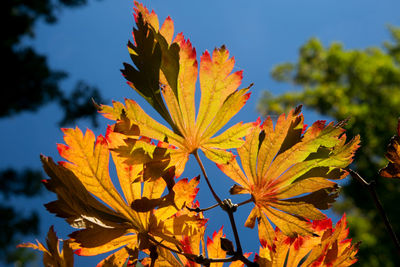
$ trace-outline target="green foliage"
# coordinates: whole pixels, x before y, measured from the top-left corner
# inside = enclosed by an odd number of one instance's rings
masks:
[[[266,92],[258,107],[262,114],[281,113],[300,103],[320,113],[338,120],[349,118],[347,135],[354,136],[359,133],[361,137],[361,147],[356,155],[355,164],[358,171],[364,177],[377,180],[376,188],[396,232],[400,232],[400,216],[398,216],[399,186],[395,181],[381,181],[377,174],[378,170],[384,166],[386,162],[384,158],[386,144],[392,135],[397,123],[397,118],[400,114],[400,28],[389,27],[394,42],[386,42],[383,49],[374,46],[363,50],[346,50],[341,43],[332,43],[329,47],[325,48],[318,39],[313,38],[300,48],[299,57],[297,63],[286,63],[278,65],[272,72],[272,77],[278,81],[290,83],[297,87],[302,87],[304,91],[297,91],[287,92],[278,96],[273,96]],[[346,197],[344,203],[335,207],[342,212],[344,208],[352,207],[349,218],[350,229],[355,240],[364,240],[359,252],[360,264],[367,266],[394,266],[392,262],[396,262],[396,253],[390,240],[366,191],[360,189],[360,185],[355,181],[351,181],[343,190]]]

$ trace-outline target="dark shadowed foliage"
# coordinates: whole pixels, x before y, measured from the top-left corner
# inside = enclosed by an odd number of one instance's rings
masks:
[[[1,80],[2,80],[0,95],[1,102],[0,109],[0,118],[17,115],[22,112],[31,111],[36,111],[46,104],[53,102],[59,104],[64,113],[63,118],[59,121],[63,126],[83,117],[90,117],[94,125],[98,125],[95,119],[96,110],[91,103],[91,97],[102,102],[100,94],[97,88],[87,84],[83,81],[78,82],[76,86],[69,94],[65,94],[63,88],[60,87],[60,82],[67,77],[67,73],[60,70],[54,70],[49,67],[46,56],[37,53],[33,47],[27,46],[22,42],[23,38],[34,38],[34,32],[35,24],[41,20],[47,23],[55,23],[60,12],[66,7],[70,8],[85,5],[87,0],[37,0],[33,1],[19,0],[6,0],[0,2],[0,13],[3,23],[2,38],[0,42],[0,55],[2,62]],[[9,263],[17,261],[22,264],[33,259],[33,254],[20,249],[15,248],[23,235],[38,233],[39,217],[34,211],[30,214],[23,214],[8,201],[16,197],[32,197],[38,195],[41,191],[40,182],[43,176],[42,172],[30,169],[20,170],[7,169],[0,171],[0,195],[3,201],[0,207],[0,225],[2,230],[0,234],[0,262]]]

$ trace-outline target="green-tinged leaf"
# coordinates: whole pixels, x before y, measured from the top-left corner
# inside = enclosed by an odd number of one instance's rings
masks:
[[[180,33],[171,42],[174,28],[171,18],[167,18],[160,30],[157,16],[154,12],[150,13],[144,6],[136,3],[135,13],[137,28],[134,32],[135,44],[130,43],[128,48],[136,68],[126,65],[123,72],[131,85],[156,109],[169,125],[172,130],[159,123],[146,114],[137,103],[131,100],[126,100],[125,105],[115,102],[113,107],[101,106],[101,112],[106,117],[113,120],[122,121],[126,117],[131,124],[140,125],[141,135],[152,139],[165,141],[175,147],[178,152],[169,154],[177,163],[175,169],[177,176],[181,175],[189,155],[195,153],[198,149],[202,150],[208,158],[218,163],[225,163],[231,159],[231,155],[223,150],[240,147],[243,143],[242,137],[246,135],[254,125],[239,123],[214,137],[244,105],[249,97],[248,88],[238,90],[242,77],[242,71],[231,73],[234,66],[234,59],[229,57],[229,53],[225,47],[214,50],[212,57],[206,51],[201,58],[199,71],[196,52],[191,43]],[[195,94],[198,72],[200,72],[200,83],[201,95],[199,111],[196,116]],[[170,113],[165,113],[165,105]]]
[[[348,173],[344,170],[351,162],[359,142],[358,136],[346,143],[346,138],[344,134],[343,123],[325,125],[324,121],[317,121],[303,133],[303,118],[300,107],[291,111],[287,116],[281,115],[274,126],[271,119],[267,118],[260,128],[255,128],[247,135],[244,145],[238,149],[239,158],[242,166],[241,168],[236,158],[226,164],[218,165],[221,170],[238,184],[233,188],[232,193],[250,193],[256,205],[246,222],[246,226],[254,227],[256,217],[259,222],[259,237],[271,246],[273,240],[272,235],[273,231],[270,223],[276,224],[286,235],[293,236],[297,234],[304,235],[312,235],[311,224],[307,220],[323,219],[325,215],[319,210],[328,209],[337,196],[337,184],[331,180],[343,179]]]
[[[124,76],[132,87],[155,108],[166,121],[171,122],[171,118],[162,99],[159,81],[162,57],[160,44],[155,39],[154,29],[151,29],[152,26],[143,18],[143,13],[137,13],[136,20],[137,29],[133,29],[133,34],[135,45],[130,42],[128,44],[128,48],[130,55],[135,67],[125,63],[122,72]]]
[[[207,129],[204,133],[204,137],[210,137],[217,133],[217,131],[221,129],[225,124],[229,122],[232,117],[241,109],[249,98],[251,93],[248,93],[250,87],[243,89],[234,91],[232,94],[228,96],[220,108],[215,116],[219,120],[213,120],[207,128]],[[243,134],[239,137],[243,137],[246,133]]]

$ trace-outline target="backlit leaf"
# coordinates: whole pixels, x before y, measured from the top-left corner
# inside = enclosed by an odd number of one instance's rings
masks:
[[[313,221],[312,228],[315,234],[312,236],[303,236],[289,237],[277,228],[274,235],[272,246],[268,246],[262,239],[262,246],[259,253],[256,257],[256,261],[261,266],[271,267],[290,266],[325,266],[329,267],[350,266],[358,260],[355,256],[358,250],[358,244],[351,244],[351,239],[347,239],[348,233],[348,229],[346,229],[346,218],[344,214],[342,219],[338,221],[335,228],[332,228],[332,223],[330,219],[319,220]]]
[[[173,35],[173,22],[168,18],[160,29],[157,16],[141,5],[136,3],[135,14],[138,28],[134,30],[135,44],[128,45],[131,56],[135,67],[126,64],[123,73],[135,90],[145,98],[167,122],[171,128],[166,127],[147,115],[135,101],[126,100],[125,105],[115,101],[113,107],[107,106],[101,106],[101,111],[107,118],[120,121],[126,116],[131,124],[140,125],[141,135],[154,139],[165,141],[174,146],[177,152],[172,153],[177,163],[175,169],[177,177],[181,174],[190,154],[201,148],[208,158],[218,163],[225,163],[231,159],[232,155],[224,150],[238,147],[243,144],[242,138],[255,125],[251,123],[239,123],[219,134],[218,133],[243,106],[249,98],[248,88],[238,90],[242,77],[242,71],[232,72],[234,65],[234,59],[229,57],[229,53],[224,46],[213,51],[212,56],[206,51],[201,57],[199,68],[196,56],[196,52],[189,40],[185,39],[182,34],[178,34],[172,43],[170,40]],[[195,93],[198,74],[199,76],[201,93],[200,106],[196,116],[196,108]],[[132,156],[127,152],[126,157]]]
[[[142,149],[142,159],[132,163],[119,156],[116,148],[126,144],[126,135],[114,131],[115,127],[123,127],[119,124],[108,128],[106,137],[99,136],[96,140],[93,133],[88,130],[83,134],[80,129],[64,129],[64,139],[67,145],[58,145],[59,153],[69,162],[60,162],[58,166],[50,158],[42,157],[42,161],[46,172],[51,179],[44,181],[47,188],[57,194],[58,199],[46,205],[47,209],[58,216],[63,218],[74,227],[82,229],[71,233],[70,245],[78,255],[96,255],[114,250],[117,250],[98,265],[101,266],[122,266],[128,258],[133,259],[139,250],[143,250],[156,245],[163,239],[163,244],[175,247],[180,245],[179,239],[184,235],[193,234],[204,226],[205,221],[195,214],[187,211],[184,205],[191,205],[197,193],[198,178],[190,180],[183,179],[175,183],[173,169],[160,168],[158,172],[161,176],[144,179],[145,166],[149,164],[155,168],[160,159],[157,153],[163,147],[151,144],[148,139],[138,137],[140,130],[126,127],[124,131],[133,141],[132,149]],[[114,163],[124,195],[120,194],[113,184],[109,174],[109,157],[110,151],[113,157]],[[95,196],[103,201],[97,200]]]
[[[221,246],[221,238],[225,237],[222,232],[223,228],[221,228],[218,232],[214,232],[212,238],[212,239],[208,237],[207,242],[207,247],[208,257],[211,258],[225,258],[227,252],[223,250]],[[212,266],[218,267],[222,267],[224,263],[213,263]]]
[[[335,180],[344,178],[348,173],[343,169],[350,164],[359,142],[359,136],[346,143],[346,137],[342,128],[343,123],[325,125],[324,121],[317,121],[303,133],[303,118],[300,107],[291,111],[287,117],[281,115],[278,119],[274,128],[272,121],[269,117],[260,127],[255,129],[247,135],[245,144],[237,150],[243,168],[241,168],[236,158],[228,163],[218,165],[221,170],[238,184],[231,189],[231,194],[246,193],[251,194],[255,205],[246,222],[246,226],[251,227],[255,226],[255,219],[258,218],[259,238],[266,241],[268,245],[272,245],[274,232],[271,223],[279,227],[286,235],[293,236],[297,234],[306,235],[312,235],[311,224],[306,220],[315,220],[322,219],[326,216],[319,210],[327,209],[337,196],[337,184],[329,179]]]
[[[26,247],[35,249],[43,252],[43,265],[46,266],[69,267],[74,267],[74,261],[72,248],[69,245],[69,240],[64,241],[63,244],[62,250],[60,251],[59,243],[59,239],[58,239],[54,230],[53,226],[51,226],[48,232],[46,240],[47,248],[41,243],[37,240],[37,245],[32,243],[24,243],[17,246],[20,247]]]

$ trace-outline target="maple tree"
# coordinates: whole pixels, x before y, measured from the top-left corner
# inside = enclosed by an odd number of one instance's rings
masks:
[[[344,132],[345,121],[335,124],[318,121],[309,127],[305,126],[300,106],[280,116],[275,124],[270,117],[263,122],[238,123],[219,132],[243,106],[249,97],[249,87],[239,89],[243,72],[233,72],[234,60],[224,46],[214,50],[212,54],[204,51],[198,67],[196,51],[182,33],[174,36],[174,25],[169,16],[160,27],[157,15],[135,1],[135,15],[136,27],[133,32],[134,42],[127,45],[134,66],[125,63],[122,72],[129,84],[157,111],[170,127],[165,126],[149,116],[135,101],[126,99],[125,104],[114,101],[113,106],[97,105],[99,112],[116,123],[107,128],[106,134],[96,137],[90,129],[83,133],[79,128],[63,129],[65,144],[58,144],[58,152],[66,160],[55,164],[51,157],[41,156],[44,169],[50,178],[43,181],[47,189],[56,194],[57,199],[45,205],[48,211],[62,218],[76,229],[63,244],[63,251],[59,252],[59,242],[52,227],[48,233],[47,250],[40,242],[21,244],[44,252],[43,262],[47,266],[73,266],[72,251],[77,255],[90,256],[111,252],[97,266],[222,266],[228,262],[233,266],[348,266],[356,262],[357,245],[348,240],[345,215],[333,228],[332,223],[321,210],[327,210],[339,195],[336,181],[345,178],[351,170],[347,169],[359,145],[359,136],[347,141]],[[229,199],[222,200],[214,191],[199,154],[199,149],[237,184],[230,189],[231,194],[250,194],[249,200],[236,204]],[[241,246],[234,214],[237,209],[251,202],[255,204],[244,226],[253,228],[257,220],[260,250],[253,258]],[[216,202],[212,207],[202,209],[196,200],[200,176],[191,179],[181,178],[190,155],[194,156]],[[224,236],[222,228],[205,241],[206,211],[218,207],[229,216],[235,243]],[[200,80],[201,98],[197,115],[195,108],[195,89],[198,75]],[[112,179],[109,170],[110,162],[115,166],[118,181]],[[117,181],[122,192],[113,185]]]

